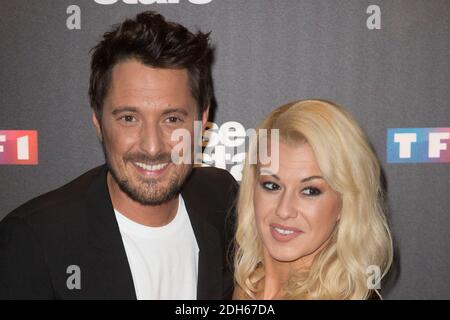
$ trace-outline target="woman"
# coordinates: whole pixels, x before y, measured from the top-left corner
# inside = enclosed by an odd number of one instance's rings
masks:
[[[233,296],[237,299],[367,299],[377,297],[377,281],[371,272],[378,270],[380,279],[388,272],[393,256],[392,240],[383,210],[383,194],[380,182],[380,165],[364,133],[352,117],[340,107],[322,100],[306,100],[285,105],[273,111],[259,129],[279,129],[279,150],[278,171],[262,163],[253,164],[247,159],[244,167],[238,204],[238,223],[236,235],[235,270],[236,288]]]

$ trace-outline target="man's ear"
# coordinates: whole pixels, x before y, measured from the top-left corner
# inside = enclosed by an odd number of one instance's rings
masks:
[[[208,122],[209,112],[209,107],[207,107],[202,113],[202,131],[204,131],[207,123]]]
[[[95,113],[94,111],[92,114],[92,121],[96,131],[97,136],[100,142],[104,141],[103,140],[101,126],[99,122]]]

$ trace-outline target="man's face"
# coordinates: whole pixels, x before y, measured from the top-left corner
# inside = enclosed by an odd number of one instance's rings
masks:
[[[105,98],[100,126],[97,118],[93,114],[93,121],[102,144],[108,166],[111,174],[121,190],[134,200],[144,205],[158,205],[168,201],[176,196],[192,168],[192,164],[174,164],[171,160],[171,150],[179,141],[171,141],[172,132],[177,129],[186,129],[194,138],[194,122],[198,116],[196,102],[191,93],[187,70],[183,69],[159,69],[146,66],[136,60],[127,60],[114,66],[109,90]],[[203,124],[207,121],[207,110],[202,116]]]

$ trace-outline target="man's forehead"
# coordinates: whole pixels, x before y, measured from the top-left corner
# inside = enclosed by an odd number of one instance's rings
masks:
[[[115,65],[112,70],[111,79],[112,84],[121,88],[139,88],[151,90],[176,87],[180,90],[180,85],[189,87],[189,77],[186,69],[175,69],[157,68],[145,65],[136,60],[132,59],[121,62]]]
[[[188,75],[186,70],[180,69],[160,69],[146,66],[137,61],[132,61],[122,62],[113,68],[110,90],[107,98],[112,105],[119,106],[125,106],[169,108],[173,107],[190,109],[195,105],[195,101],[192,96],[188,81]]]

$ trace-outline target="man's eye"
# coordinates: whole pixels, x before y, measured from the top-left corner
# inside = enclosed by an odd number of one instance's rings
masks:
[[[135,117],[131,115],[126,115],[124,116],[123,116],[120,118],[119,119],[125,122],[133,122],[137,121]]]
[[[271,182],[265,182],[261,183],[261,186],[265,189],[269,191],[275,191],[280,189],[280,186],[275,183]]]
[[[321,194],[321,191],[319,189],[312,187],[308,187],[304,189],[303,189],[301,193],[308,196],[317,196]]]
[[[178,117],[172,116],[167,118],[166,117],[166,122],[171,123],[175,123],[180,122],[183,120]]]

